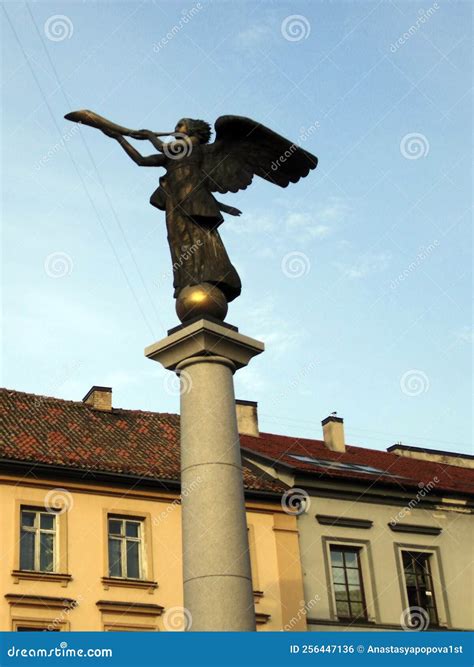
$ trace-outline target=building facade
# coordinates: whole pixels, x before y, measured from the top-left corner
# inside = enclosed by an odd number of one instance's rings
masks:
[[[423,629],[474,630],[472,597],[474,480],[473,457],[397,445],[384,452],[346,445],[342,418],[332,416],[323,421],[323,439],[317,441],[259,432],[256,402],[237,401],[257,629],[262,631]],[[0,453],[0,630],[171,631],[192,627],[192,620],[183,605],[180,498],[194,488],[181,488],[179,480],[179,415],[114,409],[111,389],[94,386],[81,403],[0,389],[1,436]]]
[[[143,631],[182,630],[193,625],[183,605],[182,584],[180,494],[193,493],[193,489],[179,489],[179,417],[172,415],[113,409],[109,388],[95,388],[79,403],[1,390],[2,436],[0,471],[0,525],[1,545],[0,592],[0,630],[96,631],[101,630]],[[243,467],[257,626],[259,630],[306,630],[306,618],[300,610],[303,591],[296,517],[282,508],[281,498],[287,487],[250,464]]]
[[[294,500],[298,505],[298,525],[302,562],[308,630],[470,630],[474,629],[472,590],[474,575],[474,484],[473,457],[419,449],[420,458],[415,457],[417,448],[391,447],[387,453],[345,445],[343,419],[332,416],[323,421],[324,440],[299,439],[259,433],[257,421],[241,435],[244,461],[251,462],[293,489]],[[257,411],[244,405],[239,409],[247,412],[247,421]]]

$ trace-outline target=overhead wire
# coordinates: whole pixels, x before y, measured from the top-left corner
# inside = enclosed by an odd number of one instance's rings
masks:
[[[136,304],[151,335],[155,335],[152,327],[136,293],[111,237],[88,188],[82,173],[68,146],[67,142],[63,142],[67,153],[72,163],[93,211],[101,227],[105,237],[121,270],[127,285],[134,298]],[[62,134],[55,115],[33,67],[10,17],[4,5],[2,7],[8,23],[33,78],[38,88],[55,127],[62,139]],[[142,275],[126,238],[124,231],[112,206],[113,213],[142,282],[148,297],[152,301],[143,279]],[[26,5],[29,14],[50,63],[59,85],[60,81],[53,63],[45,46],[37,25],[29,7]],[[96,172],[99,176],[99,182],[103,188],[110,206],[111,202],[89,149],[81,132],[81,138],[85,146]],[[68,104],[67,96],[61,86],[63,94]]]

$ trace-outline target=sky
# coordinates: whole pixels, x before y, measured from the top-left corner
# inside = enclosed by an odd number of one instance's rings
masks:
[[[469,2],[336,1],[284,2],[205,1],[87,2],[3,2],[2,7],[2,387],[80,401],[92,385],[112,386],[114,407],[170,412],[179,411],[179,390],[174,376],[143,356],[143,350],[177,325],[164,214],[147,203],[163,170],[137,168],[115,142],[94,129],[71,124],[62,117],[69,111],[87,108],[128,127],[170,131],[180,117],[202,118],[212,124],[223,113],[251,117],[319,156],[318,169],[284,190],[257,178],[248,190],[221,198],[244,212],[240,218],[227,218],[219,230],[243,283],[242,296],[230,304],[227,321],[249,336],[264,341],[267,350],[235,375],[236,397],[258,401],[261,431],[320,439],[322,419],[334,411],[344,418],[347,443],[382,449],[396,443],[471,453],[471,236],[472,8]],[[153,147],[137,141],[135,146],[149,155]]]

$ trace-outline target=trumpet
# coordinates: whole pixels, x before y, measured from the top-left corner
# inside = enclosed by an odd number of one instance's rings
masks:
[[[119,125],[92,111],[88,110],[79,110],[68,113],[64,117],[64,118],[73,122],[79,123],[93,127],[100,130],[116,133],[125,136],[129,136],[133,138],[140,130],[135,130]],[[172,131],[173,132],[152,132],[157,137],[174,136],[176,132]]]

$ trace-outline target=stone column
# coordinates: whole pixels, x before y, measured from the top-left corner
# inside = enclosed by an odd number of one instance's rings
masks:
[[[240,451],[232,373],[248,364],[252,357],[262,352],[264,348],[262,343],[242,335],[234,327],[202,319],[171,331],[167,338],[147,348],[144,352],[148,358],[158,361],[166,368],[179,374],[181,379],[181,485],[184,492],[182,500],[184,605],[190,614],[192,631],[250,631],[256,629]]]

